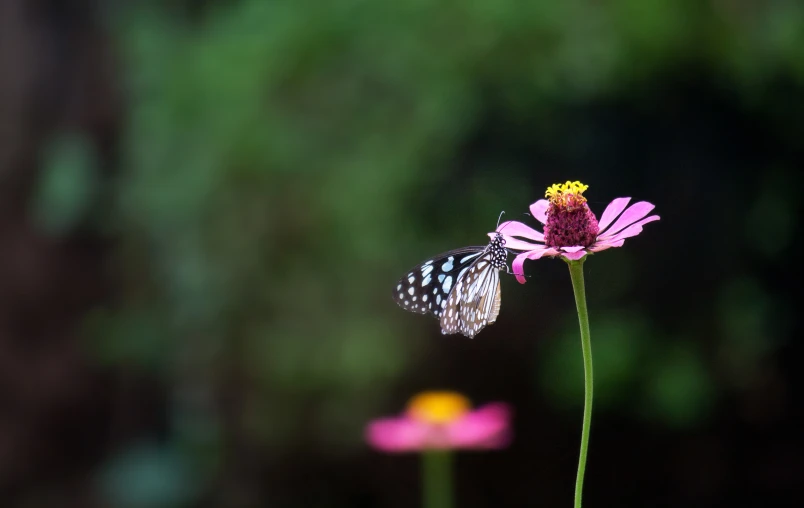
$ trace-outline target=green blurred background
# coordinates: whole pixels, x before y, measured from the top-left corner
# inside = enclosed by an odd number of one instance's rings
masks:
[[[802,506],[804,451],[799,303],[802,294],[800,200],[804,146],[804,3],[796,1],[710,0],[435,1],[123,0],[1,0],[0,5],[0,499],[6,507],[243,507],[406,507],[418,505],[418,461],[375,453],[363,441],[363,426],[372,417],[395,413],[419,390],[458,389],[478,404],[501,399],[515,406],[514,444],[505,452],[461,454],[457,461],[458,502],[461,507],[570,506],[580,433],[583,378],[576,317],[566,265],[556,260],[529,263],[527,285],[504,276],[501,318],[474,339],[441,335],[436,320],[401,311],[390,298],[393,285],[411,266],[440,251],[485,242],[501,211],[518,220],[550,183],[581,179],[597,215],[616,196],[652,201],[662,218],[624,246],[590,258],[586,270],[596,374],[596,401],[585,495],[588,506]]]

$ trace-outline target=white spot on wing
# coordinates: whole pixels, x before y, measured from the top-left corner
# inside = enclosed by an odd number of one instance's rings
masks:
[[[412,287],[411,286],[408,290],[408,294],[411,295],[415,294],[414,293],[414,288]]]
[[[447,276],[443,283],[442,290],[446,293],[448,293],[451,287],[452,283],[452,278],[451,276]]]

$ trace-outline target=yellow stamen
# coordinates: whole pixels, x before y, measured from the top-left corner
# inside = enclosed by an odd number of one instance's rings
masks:
[[[470,400],[464,396],[454,392],[444,391],[437,392],[424,392],[412,398],[408,404],[407,409],[407,413],[413,418],[430,423],[441,424],[448,423],[457,419],[470,410]]]
[[[588,185],[583,184],[579,181],[568,181],[563,184],[554,184],[547,189],[545,196],[553,203],[557,205],[572,205],[576,206],[586,202],[586,198],[581,194],[588,189]]]

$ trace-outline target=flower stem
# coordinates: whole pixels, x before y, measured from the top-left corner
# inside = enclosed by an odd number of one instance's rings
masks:
[[[590,432],[593,397],[593,369],[590,330],[586,303],[583,267],[584,257],[579,260],[569,262],[569,267],[579,320],[584,370],[584,386],[585,390],[583,420],[580,451],[576,481],[574,508],[581,508],[583,485]]]
[[[423,495],[423,508],[452,508],[453,504],[452,479],[452,457],[450,451],[444,450],[430,450],[422,452],[422,473]]]

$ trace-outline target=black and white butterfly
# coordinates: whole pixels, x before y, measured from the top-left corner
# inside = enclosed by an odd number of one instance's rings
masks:
[[[410,270],[395,286],[394,299],[402,309],[421,314],[431,313],[440,320],[442,334],[460,333],[472,338],[488,324],[495,322],[501,306],[500,270],[507,269],[507,253],[503,234],[497,233],[487,246],[471,246],[449,251],[427,260]]]

